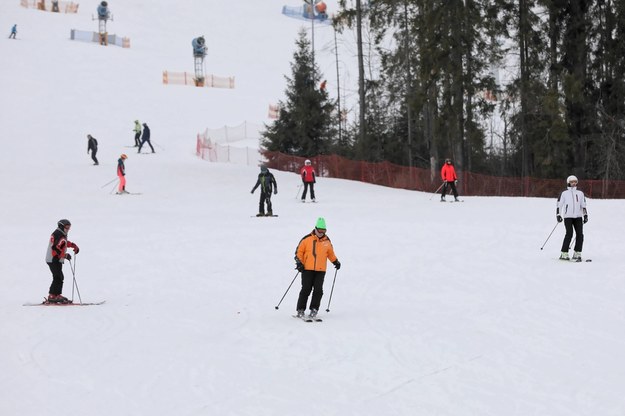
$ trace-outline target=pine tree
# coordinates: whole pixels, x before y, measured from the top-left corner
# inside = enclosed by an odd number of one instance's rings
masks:
[[[286,102],[279,102],[280,111],[277,120],[262,133],[261,143],[263,150],[271,152],[278,152],[305,157],[310,157],[327,153],[331,147],[335,132],[334,103],[330,100],[326,91],[319,88],[323,76],[313,62],[311,44],[307,37],[306,31],[302,29],[296,42],[297,48],[291,64],[292,73],[291,77],[285,77],[287,81]],[[265,153],[266,158],[270,158],[269,154]]]

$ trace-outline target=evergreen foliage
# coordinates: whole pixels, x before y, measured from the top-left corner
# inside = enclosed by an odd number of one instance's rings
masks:
[[[302,28],[296,43],[297,48],[291,64],[292,72],[291,78],[287,77],[286,102],[280,102],[278,119],[263,132],[261,142],[262,148],[267,151],[275,151],[297,156],[310,157],[328,153],[333,147],[333,140],[337,140],[335,127],[337,118],[333,115],[334,103],[330,100],[326,91],[319,88],[320,82],[324,78],[314,63],[310,44],[306,32]]]

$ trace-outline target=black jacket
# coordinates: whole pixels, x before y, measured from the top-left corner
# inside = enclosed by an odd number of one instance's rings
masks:
[[[141,139],[142,141],[146,141],[150,140],[150,131],[149,127],[145,124],[143,124],[143,128],[144,127]]]
[[[96,139],[94,137],[90,136],[89,135],[88,144],[88,152],[91,151],[97,151],[98,143]]]
[[[277,184],[274,175],[268,171],[266,172],[261,172],[258,176],[257,181],[251,192],[253,193],[260,185],[261,187],[261,193],[271,193],[274,187],[277,194]]]

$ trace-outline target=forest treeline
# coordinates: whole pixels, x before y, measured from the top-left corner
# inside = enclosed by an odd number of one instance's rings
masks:
[[[358,117],[346,124],[340,99],[331,99],[322,83],[325,78],[316,65],[307,32],[302,29],[297,39],[291,75],[286,77],[286,100],[279,103],[278,119],[263,132],[262,146],[267,150],[308,157],[332,153],[358,160],[381,161],[436,170],[445,158],[452,158],[458,170],[495,175],[546,178],[559,178],[574,174],[587,179],[625,179],[625,1],[603,0],[342,0],[332,22],[338,33],[354,31],[358,48]]]

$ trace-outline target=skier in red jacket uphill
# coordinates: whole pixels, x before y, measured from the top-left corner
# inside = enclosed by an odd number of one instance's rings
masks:
[[[304,187],[303,193],[301,199],[304,203],[306,198],[308,188],[310,187],[310,195],[312,202],[315,202],[314,184],[316,183],[316,174],[314,169],[311,164],[311,160],[306,160],[304,165],[301,170],[301,175]]]
[[[457,176],[453,165],[451,159],[447,158],[441,170],[441,177],[443,181],[443,184],[441,192],[441,202],[445,202],[445,196],[447,191],[447,187],[450,186],[456,202],[459,201],[458,197],[458,193],[455,185],[457,184]]]
[[[70,220],[62,219],[57,222],[57,228],[51,235],[46,255],[46,261],[52,274],[53,279],[49,291],[47,301],[51,303],[67,303],[71,302],[66,297],[62,296],[62,292],[64,279],[62,268],[65,259],[71,260],[71,255],[66,253],[67,247],[74,249],[74,255],[78,254],[79,250],[77,245],[66,238],[71,226]]]

